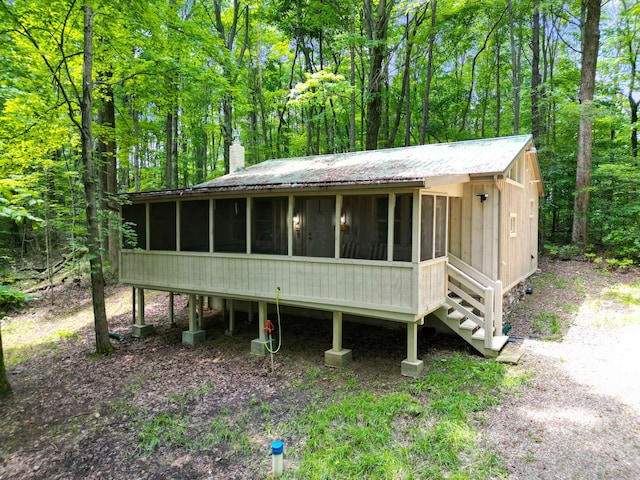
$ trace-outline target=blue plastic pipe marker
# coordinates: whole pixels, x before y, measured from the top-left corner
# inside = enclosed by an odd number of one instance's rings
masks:
[[[272,472],[274,476],[278,476],[282,475],[283,471],[283,460],[284,442],[281,440],[277,440],[272,443]]]

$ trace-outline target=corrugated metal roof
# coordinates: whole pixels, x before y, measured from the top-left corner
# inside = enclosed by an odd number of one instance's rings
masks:
[[[355,184],[382,184],[423,182],[434,177],[457,175],[487,175],[502,174],[531,141],[531,135],[516,136],[397,148],[271,160],[254,165],[193,187],[195,189],[263,189],[278,188],[332,186]]]
[[[503,174],[522,151],[532,145],[532,135],[515,136],[387,149],[269,160],[189,188],[127,194],[128,199],[199,195],[211,192],[232,192],[270,190],[307,189],[363,185],[422,185],[426,186],[440,184],[448,181],[452,183],[464,181],[461,177]]]

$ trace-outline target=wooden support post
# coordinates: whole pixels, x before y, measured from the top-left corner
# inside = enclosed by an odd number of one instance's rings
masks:
[[[343,331],[342,324],[342,312],[334,311],[333,314],[333,336],[332,349],[325,352],[325,365],[331,367],[343,367],[352,362],[352,351],[349,349],[342,349],[342,335]]]
[[[176,326],[175,322],[174,303],[174,292],[169,292],[169,296],[168,315],[169,324],[170,328],[172,328]]]
[[[191,294],[189,295],[188,308],[189,331],[192,332],[196,331],[196,295]]]
[[[204,297],[201,295],[197,295],[198,302],[197,303],[198,307],[197,316],[197,324],[198,330],[202,330],[203,329],[204,321]]]
[[[407,323],[407,357],[401,364],[401,375],[417,378],[424,368],[424,362],[418,359],[417,352],[418,328],[418,323]]]
[[[228,327],[225,332],[225,335],[230,336],[234,335],[235,327],[235,308],[234,301],[231,299],[228,300],[229,310],[229,316]]]
[[[132,287],[132,322],[131,320],[132,325],[136,323],[136,287]]]
[[[145,325],[144,304],[145,306],[144,295],[144,288],[136,288],[137,292],[137,295],[135,295],[137,302],[137,312],[136,323],[132,327],[132,337],[140,338],[148,336],[153,332],[153,325]]]
[[[137,325],[145,325],[145,313],[144,311],[145,307],[144,288],[138,288],[137,303],[137,307],[138,312],[137,319]]]
[[[200,322],[197,313],[197,302],[201,301],[202,298],[190,293],[189,297],[188,312],[189,326],[189,330],[182,332],[182,344],[194,345],[200,343],[206,339],[206,332],[200,328]]]
[[[266,355],[267,352],[265,346],[265,333],[264,329],[266,324],[267,314],[267,303],[262,301],[258,303],[258,312],[259,316],[258,327],[258,338],[252,340],[251,345],[251,353],[259,355]]]

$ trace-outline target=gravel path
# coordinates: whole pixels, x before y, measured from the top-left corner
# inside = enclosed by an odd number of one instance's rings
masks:
[[[586,301],[562,342],[549,342],[530,340],[524,341],[525,353],[518,367],[533,372],[529,385],[484,416],[484,441],[499,454],[505,463],[511,479],[640,479],[640,325],[637,318],[624,317],[624,313],[617,312],[611,317],[607,305],[591,306]],[[607,318],[613,318],[613,327]]]

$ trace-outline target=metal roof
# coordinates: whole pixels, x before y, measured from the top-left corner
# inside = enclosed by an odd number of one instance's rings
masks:
[[[514,136],[386,149],[270,160],[247,167],[187,189],[161,192],[165,195],[195,194],[216,191],[264,190],[302,188],[323,188],[353,185],[430,185],[444,182],[446,177],[502,175],[521,152],[532,146],[532,135]],[[130,196],[152,196],[150,192]]]

